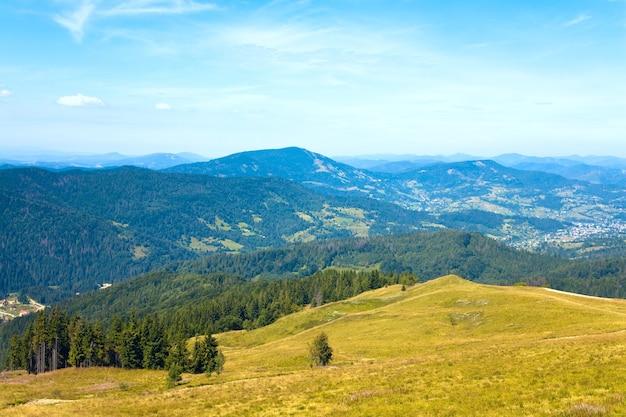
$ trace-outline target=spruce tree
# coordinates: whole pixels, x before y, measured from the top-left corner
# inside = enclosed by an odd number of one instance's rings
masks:
[[[322,332],[316,337],[311,345],[310,344],[309,351],[311,360],[315,363],[316,366],[325,366],[329,364],[332,359],[332,354],[333,350],[328,343],[328,338],[326,334]]]

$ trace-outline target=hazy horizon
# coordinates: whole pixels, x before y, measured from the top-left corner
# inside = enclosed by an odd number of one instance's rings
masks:
[[[256,149],[219,155],[206,155],[193,152],[156,152],[132,154],[127,154],[117,151],[101,153],[63,151],[47,149],[6,149],[0,148],[0,161],[9,160],[26,162],[26,158],[37,158],[32,161],[45,162],[67,162],[74,158],[96,158],[110,156],[113,160],[138,158],[156,155],[163,155],[192,156],[206,160],[218,159],[224,157],[243,152],[252,152],[272,149]],[[478,155],[462,153],[437,154],[379,153],[373,153],[365,154],[354,153],[350,154],[321,154],[326,157],[339,160],[346,159],[378,160],[391,162],[396,161],[407,161],[413,158],[424,159],[448,159],[456,161],[480,159],[495,159],[515,155],[526,158],[533,158],[581,160],[599,158],[613,158],[626,160],[618,156],[610,155],[580,155],[576,154],[564,155],[553,155],[539,156],[530,154],[508,153],[489,155]]]

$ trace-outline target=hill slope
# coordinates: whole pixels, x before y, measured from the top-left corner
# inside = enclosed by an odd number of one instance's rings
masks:
[[[302,282],[313,279],[323,271],[336,270],[368,270],[379,269],[383,274],[409,271],[423,282],[453,272],[477,281],[508,284],[538,276],[545,276],[554,270],[565,267],[570,263],[555,258],[516,250],[477,234],[454,231],[443,232],[374,237],[365,239],[343,239],[240,254],[221,254],[168,266],[166,271],[159,271],[136,277],[106,289],[71,299],[66,305],[67,310],[84,318],[106,320],[114,315],[127,316],[131,310],[140,317],[150,314],[162,315],[167,322],[177,316],[190,315],[201,323],[182,323],[180,327],[200,326],[189,334],[193,335],[209,326],[219,330],[240,328],[245,321],[258,322],[258,317],[251,315],[250,310],[258,313],[262,308],[261,303],[252,309],[239,305],[244,296],[238,296],[222,303],[225,307],[215,311],[206,304],[247,281],[265,287],[274,285],[267,280],[294,279],[299,282],[283,285],[279,291],[284,293],[280,301],[291,303],[291,293],[302,294]],[[320,288],[320,299],[325,301],[333,297],[329,294],[337,288]],[[241,286],[242,291],[249,294],[258,291],[251,286]],[[308,298],[302,300],[306,305],[314,298],[310,291],[304,291]],[[273,293],[261,298],[271,300],[277,295]],[[290,285],[298,286],[297,290],[290,290]]]
[[[289,179],[295,182],[324,190],[328,192],[344,192],[349,191],[356,194],[367,195],[373,190],[382,189],[382,178],[374,176],[366,171],[338,162],[319,154],[300,148],[290,147],[288,148],[253,151],[238,153],[209,161],[180,165],[166,169],[167,172],[191,173],[227,177],[242,177],[273,176]]]
[[[400,415],[437,416],[452,415],[475,416],[618,416],[626,413],[626,383],[622,376],[626,363],[626,302],[622,300],[604,300],[552,292],[542,288],[516,287],[495,287],[471,283],[454,276],[448,276],[402,290],[398,285],[362,294],[353,299],[295,313],[263,329],[217,335],[227,359],[223,374],[215,377],[185,375],[185,382],[180,389],[164,391],[165,372],[72,369],[36,377],[39,384],[30,384],[35,377],[7,376],[0,397],[0,408],[10,406],[11,415],[71,415],[86,409],[97,415],[122,415],[160,413],[176,416],[205,415],[242,416],[297,415],[338,416],[359,415],[395,416]],[[326,333],[334,353],[332,367],[310,369],[306,346],[322,331]],[[61,390],[50,390],[49,386],[63,386]]]
[[[449,213],[457,213],[467,218],[462,228],[481,232],[523,246],[533,245],[547,236],[557,240],[553,233],[560,229],[569,238],[580,235],[577,223],[590,224],[597,228],[592,234],[614,235],[621,233],[619,225],[623,224],[626,195],[623,188],[615,184],[595,184],[566,178],[562,176],[545,172],[520,170],[506,167],[492,161],[469,161],[432,164],[415,169],[389,173],[373,172],[355,168],[301,148],[280,149],[245,152],[206,162],[176,166],[168,169],[169,172],[194,173],[230,177],[281,176],[327,194],[363,196],[396,204],[410,209],[424,211],[439,216],[439,223],[445,226]],[[489,226],[485,226],[481,219],[491,214]]]
[[[320,195],[290,181],[279,178],[219,178],[207,176],[164,173],[135,168],[122,168],[110,170],[53,172],[37,169],[14,169],[0,171],[0,210],[3,214],[0,221],[0,295],[35,286],[59,286],[67,294],[94,288],[96,283],[113,282],[156,268],[174,260],[188,259],[223,251],[245,251],[322,238],[357,236],[410,231],[423,228],[422,221],[430,218],[427,214],[407,211],[397,206],[367,199],[349,199]]]

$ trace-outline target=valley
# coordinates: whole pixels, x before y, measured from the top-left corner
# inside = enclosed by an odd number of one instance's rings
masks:
[[[90,170],[49,171],[35,168],[0,169],[0,203],[4,214],[0,227],[3,249],[0,253],[0,294],[29,288],[30,295],[45,304],[94,289],[96,283],[117,282],[180,260],[199,258],[212,253],[243,252],[332,238],[361,237],[447,229],[475,231],[517,248],[575,258],[598,258],[623,255],[625,250],[623,213],[626,195],[622,187],[611,183],[599,184],[570,179],[554,174],[508,168],[491,161],[468,161],[432,164],[401,173],[380,173],[355,168],[298,147],[240,153],[216,160],[178,165],[159,171],[128,167]],[[45,288],[56,287],[56,293]]]
[[[176,165],[160,171],[135,167],[57,171],[34,168],[0,169],[1,223],[0,290],[7,298],[6,308],[18,310],[17,298],[33,300],[20,320],[10,311],[1,310],[6,322],[0,326],[0,361],[15,370],[3,372],[0,408],[16,415],[73,415],[81,409],[92,415],[334,415],[402,415],[417,409],[420,416],[537,416],[621,415],[626,411],[625,386],[617,375],[625,368],[626,316],[626,268],[623,215],[626,195],[619,185],[584,182],[552,174],[508,168],[491,161],[466,161],[429,165],[395,174],[359,170],[298,147],[238,154],[220,160]],[[208,340],[213,334],[227,363],[216,375],[198,364],[199,340]],[[319,332],[326,334],[334,353],[330,367],[313,366],[307,349]],[[54,304],[53,314],[28,314]]]

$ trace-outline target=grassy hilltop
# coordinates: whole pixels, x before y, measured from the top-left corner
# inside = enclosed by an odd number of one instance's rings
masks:
[[[224,371],[220,376],[184,375],[183,383],[172,390],[165,390],[165,371],[125,371],[117,369],[70,369],[34,376],[10,373],[1,375],[0,409],[13,416],[39,415],[60,416],[78,415],[259,416],[313,415],[322,416],[615,416],[626,415],[626,301],[603,299],[556,292],[545,288],[491,286],[471,283],[453,275],[403,289],[394,285],[344,301],[307,309],[285,317],[270,326],[251,331],[229,332],[217,336],[226,357]],[[322,331],[327,334],[335,355],[330,367],[312,367],[307,357],[309,343]]]

